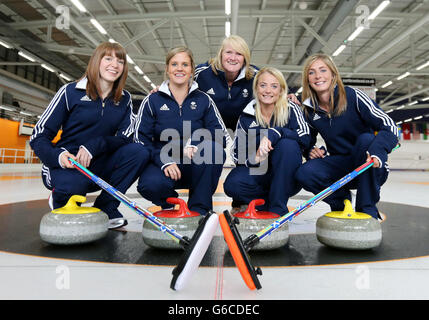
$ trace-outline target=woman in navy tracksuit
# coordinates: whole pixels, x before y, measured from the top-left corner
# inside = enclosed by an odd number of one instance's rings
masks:
[[[171,50],[166,57],[166,79],[156,92],[152,93],[144,99],[140,108],[136,123],[137,128],[135,140],[151,147],[152,153],[152,161],[142,173],[138,183],[138,191],[145,198],[165,209],[173,206],[165,201],[169,197],[177,197],[176,188],[189,188],[189,194],[188,205],[189,209],[204,215],[212,208],[212,197],[216,189],[222,170],[225,158],[224,151],[226,129],[224,125],[214,102],[207,94],[197,89],[197,85],[192,80],[195,67],[191,50],[184,47],[178,47]]]
[[[140,172],[150,158],[149,150],[140,144],[132,143],[134,124],[131,95],[124,88],[128,70],[125,50],[120,44],[105,42],[98,46],[91,57],[85,74],[79,81],[66,84],[56,94],[34,128],[30,141],[30,145],[42,162],[42,179],[45,186],[52,191],[50,198],[51,210],[64,206],[72,195],[82,195],[99,190],[98,186],[75,169],[68,160],[69,157],[77,161],[124,193],[138,177]],[[109,228],[113,229],[126,225],[126,221],[118,210],[119,202],[103,190],[93,205],[108,214],[110,221]],[[61,129],[61,139],[56,144],[50,143]]]
[[[304,153],[308,161],[300,167],[296,174],[296,178],[306,190],[316,194],[372,158],[374,162],[373,167],[361,174],[347,185],[323,200],[330,205],[332,211],[342,211],[344,207],[344,199],[351,199],[350,189],[357,189],[356,202],[356,211],[366,213],[377,219],[381,219],[376,205],[380,197],[380,189],[388,177],[388,167],[387,163],[388,155],[398,143],[398,129],[392,119],[373,101],[361,90],[343,86],[338,70],[329,55],[317,54],[309,57],[304,65],[303,74],[303,96],[304,114],[310,128],[312,139],[310,149]],[[320,134],[326,144],[326,149],[315,146],[317,134]]]
[[[257,71],[257,67],[250,65],[250,51],[244,39],[236,35],[231,35],[223,40],[222,44],[215,58],[210,61],[197,66],[195,72],[195,80],[198,84],[199,89],[207,93],[213,99],[217,106],[224,122],[227,128],[234,132],[239,116],[249,102],[253,99],[252,84]]]
[[[234,142],[235,159],[237,166],[229,174],[224,184],[224,190],[227,195],[247,204],[254,199],[261,198],[265,200],[265,204],[257,209],[273,212],[282,215],[288,213],[287,203],[289,198],[300,190],[300,186],[295,182],[294,177],[296,171],[302,162],[302,149],[307,149],[310,140],[309,129],[303,117],[300,107],[287,99],[287,84],[281,72],[273,68],[262,68],[255,77],[253,87],[256,99],[247,105],[239,119]],[[268,167],[263,168],[262,163]]]

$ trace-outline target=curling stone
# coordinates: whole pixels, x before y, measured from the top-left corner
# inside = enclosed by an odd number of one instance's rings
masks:
[[[265,203],[264,199],[257,199],[250,202],[247,209],[243,212],[239,212],[233,215],[235,217],[239,219],[239,223],[237,228],[243,241],[250,235],[255,234],[268,226],[280,217],[278,214],[265,211],[257,211],[255,207]],[[277,249],[287,244],[289,237],[288,225],[286,222],[283,226],[265,238],[252,248],[251,250],[272,250]]]
[[[198,212],[190,211],[185,201],[178,198],[167,198],[166,202],[173,204],[178,204],[179,208],[176,210],[161,210],[154,213],[153,214],[171,228],[175,229],[177,233],[183,236],[187,236],[190,240],[198,227],[201,216]],[[144,243],[151,247],[161,249],[182,249],[182,246],[171,238],[168,234],[164,233],[146,219],[143,224],[142,234]]]
[[[94,207],[84,207],[78,206],[76,202],[82,203],[86,201],[85,196],[73,195],[64,207],[56,209],[51,212],[44,215],[41,220],[39,231],[41,239],[46,242],[51,244],[66,245],[82,244],[92,242],[100,239],[107,235],[109,219],[105,213]]]
[[[316,235],[318,240],[323,244],[327,246],[341,249],[362,250],[371,249],[376,247],[381,243],[382,237],[382,232],[380,223],[375,219],[369,215],[364,213],[354,211],[351,202],[348,200],[344,200],[345,206],[344,211],[336,211],[328,213],[323,216],[319,217],[316,223]]]

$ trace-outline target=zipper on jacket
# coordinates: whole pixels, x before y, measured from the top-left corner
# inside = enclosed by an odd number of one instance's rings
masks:
[[[228,86],[228,98],[230,101],[231,97],[231,88],[232,87]]]
[[[105,101],[103,99],[102,102],[102,109],[101,116],[105,115],[104,114]]]

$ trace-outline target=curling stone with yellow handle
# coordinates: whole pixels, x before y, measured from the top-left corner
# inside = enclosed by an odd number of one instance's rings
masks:
[[[86,201],[85,196],[73,195],[64,207],[56,209],[49,213],[45,214],[42,218],[39,231],[41,239],[46,242],[51,244],[66,245],[82,244],[92,242],[103,238],[107,233],[109,220],[107,215],[98,209],[93,207],[80,207],[76,202],[82,203]]]
[[[344,200],[345,206],[344,211],[337,211],[328,213],[318,218],[316,225],[316,235],[318,240],[323,244],[327,246],[341,249],[362,250],[371,249],[377,247],[381,243],[382,237],[382,232],[380,222],[376,219],[367,214],[354,211],[351,202],[348,200]]]
[[[266,202],[262,199],[256,199],[251,201],[245,211],[236,213],[232,216],[239,219],[239,224],[237,225],[237,229],[242,239],[245,239],[251,235],[257,233],[278,219],[281,216],[273,212],[263,211],[259,211],[254,207],[262,205]],[[282,227],[265,239],[254,246],[251,250],[274,250],[282,247],[286,245],[289,239],[289,232],[288,225],[286,222]]]

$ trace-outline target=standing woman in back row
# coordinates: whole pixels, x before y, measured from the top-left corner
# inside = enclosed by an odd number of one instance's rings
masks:
[[[85,73],[80,80],[66,84],[58,91],[40,118],[33,131],[30,142],[31,146],[43,164],[42,169],[42,182],[52,192],[49,198],[49,204],[52,210],[64,206],[72,195],[82,195],[99,190],[97,185],[74,168],[67,158],[72,158],[114,186],[124,194],[134,181],[150,159],[149,149],[139,144],[132,143],[134,123],[133,108],[130,94],[124,89],[128,71],[125,48],[116,43],[104,42],[97,47],[91,57]],[[123,227],[127,222],[118,210],[119,202],[103,190],[95,201],[94,206],[105,212],[109,217],[109,229]],[[55,145],[51,142],[57,134],[62,129],[60,140]]]
[[[350,189],[357,189],[355,210],[366,213],[377,219],[381,219],[376,205],[380,198],[380,189],[388,177],[388,167],[387,163],[388,155],[398,143],[398,129],[392,119],[373,101],[361,90],[344,86],[337,68],[331,57],[324,54],[315,54],[306,59],[303,70],[302,78],[304,115],[309,124],[312,140],[309,149],[304,154],[308,161],[299,168],[296,175],[298,182],[308,191],[317,194],[339,179],[355,169],[366,161],[373,160],[374,166],[323,200],[330,205],[332,211],[342,211],[344,207],[344,199],[351,199]],[[317,134],[321,134],[327,148],[315,146]]]

